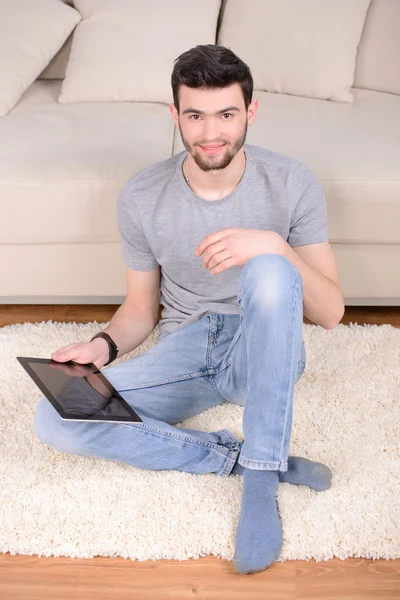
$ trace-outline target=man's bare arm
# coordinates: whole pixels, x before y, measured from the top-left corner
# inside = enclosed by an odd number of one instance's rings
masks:
[[[139,346],[147,339],[154,329],[158,322],[155,317],[154,311],[137,307],[131,304],[124,302],[118,309],[112,318],[108,327],[102,331],[109,334],[119,348],[117,358],[131,351]],[[103,338],[97,338],[89,343],[98,345],[108,356],[109,349],[107,341]]]
[[[333,329],[340,321],[345,311],[344,300],[342,292],[339,286],[320,271],[308,263],[286,242],[284,254],[293,265],[297,267],[302,277],[304,294],[303,303],[303,311],[305,316],[314,323],[321,326],[326,329]]]

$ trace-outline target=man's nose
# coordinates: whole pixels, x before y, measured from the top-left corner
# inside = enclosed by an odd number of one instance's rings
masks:
[[[220,144],[224,143],[222,141],[220,127],[219,123],[212,119],[209,119],[204,122],[203,134],[203,138],[205,142],[204,146],[205,145]]]

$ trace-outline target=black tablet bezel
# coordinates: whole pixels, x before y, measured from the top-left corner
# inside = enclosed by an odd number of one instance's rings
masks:
[[[51,359],[30,357],[25,357],[17,356],[16,358],[42,392],[64,420],[95,422],[103,421],[108,422],[143,422],[139,416],[112,385],[108,379],[104,375],[93,363],[88,363],[84,365],[93,369],[93,373],[99,377],[103,384],[107,386],[113,393],[116,397],[117,401],[124,407],[131,417],[126,416],[120,417],[115,417],[105,416],[102,418],[96,415],[92,418],[88,417],[82,418],[82,415],[75,415],[68,414],[68,420],[64,415],[62,408],[43,382],[32,368],[29,363],[41,363],[48,364],[52,363],[59,364],[59,361],[55,361]],[[67,361],[63,364],[79,364],[72,361]]]

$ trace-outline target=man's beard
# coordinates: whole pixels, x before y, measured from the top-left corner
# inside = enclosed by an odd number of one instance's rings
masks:
[[[195,146],[194,151],[183,135],[182,130],[179,123],[179,128],[182,141],[186,149],[190,154],[200,169],[201,169],[205,172],[224,169],[228,166],[244,144],[246,139],[248,126],[247,119],[243,133],[235,142],[231,150],[229,146],[221,151],[222,153],[221,157],[216,158],[210,155],[209,159],[203,151]],[[225,143],[222,139],[220,143]]]

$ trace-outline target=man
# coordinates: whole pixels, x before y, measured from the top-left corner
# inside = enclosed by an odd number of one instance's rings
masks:
[[[35,418],[36,431],[63,450],[120,460],[142,469],[175,469],[192,473],[243,474],[243,495],[236,537],[234,564],[240,574],[263,570],[278,558],[282,545],[282,528],[275,497],[279,481],[308,485],[319,492],[331,486],[331,471],[324,464],[288,455],[291,431],[294,386],[305,368],[305,350],[302,335],[303,314],[326,329],[332,329],[343,316],[344,306],[335,261],[328,242],[325,197],[317,179],[301,161],[245,142],[248,127],[255,122],[258,100],[252,100],[253,82],[249,67],[230,50],[222,46],[198,45],[178,57],[172,73],[173,104],[169,108],[186,150],[141,171],[126,182],[118,198],[118,224],[122,240],[122,257],[128,269],[128,293],[124,311],[131,310],[129,319],[115,316],[107,330],[110,343],[116,343],[119,356],[139,345],[128,331],[142,327],[140,340],[146,339],[156,324],[148,315],[159,307],[158,281],[161,266],[161,303],[164,307],[157,343],[137,357],[107,369],[106,377],[144,420],[139,424],[62,423],[48,403],[39,405]],[[244,406],[243,443],[227,429],[210,432],[175,427],[179,422],[227,400]],[[109,357],[107,340],[100,337],[90,342],[90,349],[104,365]],[[153,300],[140,301],[139,286]],[[80,360],[71,353],[61,360]]]

